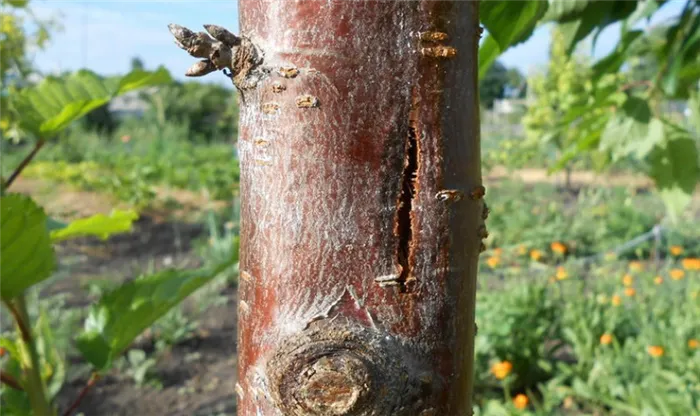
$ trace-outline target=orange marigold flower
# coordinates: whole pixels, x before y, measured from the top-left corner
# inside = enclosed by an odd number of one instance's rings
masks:
[[[633,285],[633,278],[631,275],[627,274],[625,276],[624,274],[622,281],[623,281],[623,285],[628,287]]]
[[[664,348],[660,346],[648,346],[647,349],[648,354],[653,357],[656,358],[660,357],[664,355]]]
[[[557,269],[556,275],[556,279],[559,280],[564,280],[568,278],[570,276],[569,275],[567,271],[564,267],[560,266]]]
[[[700,347],[700,341],[699,341],[696,339],[691,339],[689,340],[688,341],[688,348],[692,349],[696,349]]]
[[[663,278],[660,276],[656,276],[654,279],[654,283],[657,285],[659,285],[663,283]]]
[[[7,353],[6,349],[4,347],[0,347],[0,357],[4,357]]]
[[[642,271],[644,268],[641,262],[637,261],[631,261],[629,264],[629,269],[633,271]]]
[[[683,253],[683,249],[682,247],[677,245],[672,245],[669,250],[672,255],[677,256],[678,256]]]
[[[626,296],[631,297],[635,296],[636,292],[636,290],[635,289],[631,287],[627,287],[626,289],[625,287],[624,293]]]
[[[123,143],[127,143],[131,140],[131,136],[129,135],[122,135],[120,139]]]
[[[524,410],[528,405],[529,401],[528,397],[524,394],[517,394],[513,400],[513,403],[516,408],[520,410]]]
[[[683,268],[690,271],[690,270],[694,270],[695,271],[700,270],[700,258],[686,258],[682,260],[682,264]]]
[[[685,272],[681,269],[673,269],[670,271],[670,275],[673,280],[680,280],[684,278],[685,274]]]
[[[495,256],[499,256],[502,255],[503,249],[499,247],[498,248],[494,248],[493,251]]]
[[[559,242],[552,242],[550,246],[552,251],[555,253],[562,255],[567,253],[568,249],[567,248],[563,243]]]
[[[522,256],[527,254],[527,247],[524,245],[519,245],[518,248],[518,254]]]
[[[530,258],[535,261],[539,261],[542,257],[542,252],[539,250],[533,249],[535,250],[531,250],[530,254]]]
[[[495,256],[491,256],[493,257],[489,257],[486,262],[489,267],[494,268],[498,266],[500,262],[500,258]]]
[[[608,345],[612,343],[613,339],[612,335],[608,333],[604,334],[600,337],[600,344],[603,345]]]
[[[501,380],[506,378],[511,372],[513,367],[511,362],[507,361],[502,361],[493,364],[491,368],[491,372],[497,379]]]
[[[621,297],[618,295],[613,295],[611,299],[611,304],[614,306],[620,306],[621,304]]]
[[[575,403],[574,399],[570,396],[565,397],[562,404],[565,409],[570,409],[574,407]]]

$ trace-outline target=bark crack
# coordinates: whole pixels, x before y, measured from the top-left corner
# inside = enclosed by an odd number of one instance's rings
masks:
[[[398,237],[397,260],[401,270],[397,282],[398,282],[401,294],[411,292],[415,284],[416,279],[412,272],[411,262],[414,248],[413,245],[413,234],[412,215],[414,207],[413,204],[417,187],[416,187],[418,168],[418,144],[415,129],[411,126],[408,131],[405,148],[405,159],[398,207],[396,227],[396,233]]]

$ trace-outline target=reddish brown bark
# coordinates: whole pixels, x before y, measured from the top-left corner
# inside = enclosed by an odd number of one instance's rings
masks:
[[[475,280],[481,238],[485,237],[483,191],[481,184],[477,87],[478,5],[476,1],[239,0],[243,43],[234,52],[233,76],[243,95],[239,143],[242,208],[238,391],[239,415],[471,415]],[[221,68],[214,55],[211,63],[200,64],[206,71]]]

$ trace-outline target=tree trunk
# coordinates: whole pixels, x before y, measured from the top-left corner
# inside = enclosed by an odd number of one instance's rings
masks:
[[[482,200],[477,79],[477,52],[480,33],[477,1],[239,0],[243,40],[234,57],[233,80],[242,92],[239,147],[241,166],[241,239],[238,385],[239,415],[470,415],[473,368],[474,309],[477,263],[487,210]]]

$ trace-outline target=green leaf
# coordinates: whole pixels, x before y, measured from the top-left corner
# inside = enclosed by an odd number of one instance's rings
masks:
[[[662,85],[665,93],[672,97],[676,95],[685,73],[694,69],[696,74],[698,66],[696,45],[700,45],[700,30],[697,29],[700,24],[700,15],[697,15],[693,23],[681,45],[680,51],[673,53],[668,57],[670,64],[662,81]],[[697,82],[697,76],[693,81]]]
[[[46,223],[46,216],[42,208],[37,205],[28,196],[17,194],[8,194],[0,198],[0,273],[0,296],[5,300],[9,300],[20,294],[26,289],[50,276],[55,266],[54,253],[50,241]]]
[[[501,50],[494,38],[490,35],[487,35],[479,49],[479,79],[483,79],[487,72],[489,68],[496,60],[500,54]]]
[[[583,40],[595,30],[599,33],[606,27],[611,24],[627,17],[633,13],[637,7],[637,2],[626,1],[622,2],[606,1],[591,1],[586,3],[585,8],[579,3],[575,8],[573,7],[565,14],[561,16],[552,15],[548,16],[548,20],[559,22],[559,28],[563,32],[566,42],[566,47],[567,53],[571,53],[579,41]]]
[[[533,0],[513,1],[485,0],[480,3],[479,15],[481,21],[487,29],[489,34],[495,39],[502,51],[519,41],[521,41],[530,36],[538,21],[546,11],[549,4],[545,1]]]
[[[50,235],[52,242],[56,242],[77,237],[91,235],[96,236],[104,240],[113,234],[130,231],[134,221],[138,219],[138,214],[133,211],[125,211],[115,210],[108,216],[100,214],[74,221],[66,226],[53,230]]]
[[[145,330],[188,296],[237,262],[237,247],[232,258],[212,269],[205,269],[186,271],[168,270],[149,276],[130,281],[104,296],[90,311],[83,332],[77,337],[77,346],[87,361],[100,370],[108,369],[116,357],[120,354]]]
[[[623,24],[623,30],[629,27],[633,27],[637,22],[643,19],[648,18],[657,11],[660,6],[658,0],[643,0],[638,2],[636,10],[627,18]]]
[[[580,13],[585,10],[590,0],[549,0],[549,7],[546,14],[544,15],[543,20],[548,21],[557,21],[561,22],[572,19],[577,18]]]
[[[597,62],[593,67],[593,76],[594,80],[597,80],[606,74],[618,72],[627,58],[627,52],[629,49],[631,44],[641,36],[643,32],[639,30],[627,32],[623,35],[615,50]]]
[[[693,193],[700,179],[700,168],[698,164],[698,151],[694,140],[687,131],[666,125],[669,139],[665,144],[656,146],[649,157],[651,166],[650,176],[654,179],[658,191],[666,206],[672,221],[677,221],[678,217],[691,201]]]
[[[613,162],[630,155],[643,160],[653,147],[664,140],[662,124],[657,118],[652,122],[651,111],[647,102],[642,98],[631,96],[625,102],[621,110],[610,119],[601,136],[600,149],[612,152]]]
[[[63,222],[50,217],[47,217],[47,228],[49,232],[60,229],[64,228],[68,225],[67,224]]]
[[[150,72],[138,70],[131,72],[116,82],[105,80],[93,72],[86,70],[81,70],[65,77],[47,77],[38,85],[23,89],[10,96],[10,107],[17,115],[21,128],[40,137],[49,138],[55,135],[73,122],[99,107],[106,104],[114,97],[142,87],[169,83],[173,80],[167,71],[162,67],[154,72]]]
[[[17,345],[16,341],[5,336],[1,336],[0,339],[0,347],[4,348],[9,355],[15,359],[19,360],[20,356],[20,350]]]
[[[173,81],[169,73],[164,67],[160,67],[155,72],[151,72],[140,70],[135,70],[123,77],[118,84],[115,95],[121,95],[130,91],[140,89],[145,87],[169,83]]]
[[[61,389],[65,381],[66,374],[65,361],[54,340],[53,332],[49,325],[49,321],[46,310],[40,306],[40,310],[39,317],[36,324],[35,333],[40,335],[36,341],[39,354],[43,359],[45,368],[48,373],[43,377],[47,387],[47,391],[52,401]]]
[[[8,4],[16,8],[24,8],[28,4],[29,0],[5,0]]]

